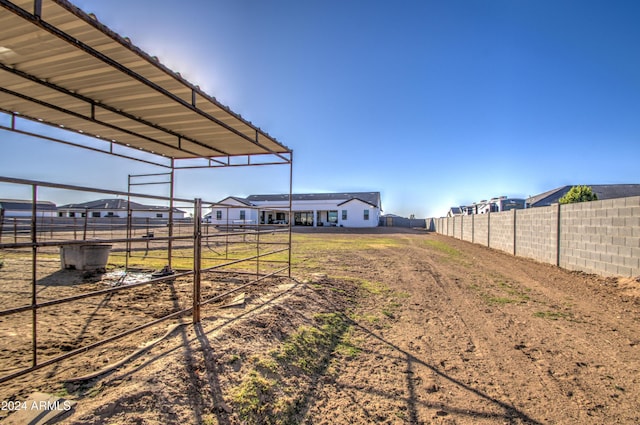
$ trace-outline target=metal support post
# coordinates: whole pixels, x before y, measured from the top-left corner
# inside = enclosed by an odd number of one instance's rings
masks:
[[[229,207],[226,207],[226,221],[225,250],[225,259],[229,259],[229,232],[230,228],[229,211]]]
[[[132,222],[131,199],[130,197],[132,181],[131,183],[132,176],[128,174],[127,207],[127,215],[126,234],[126,238],[125,263],[125,271],[127,271],[129,267],[129,259],[131,254]]]
[[[290,168],[289,173],[289,205],[288,236],[288,277],[291,278],[291,271],[292,249],[292,224],[293,220],[292,207],[292,193],[293,171],[293,151],[291,151],[289,160],[290,160],[289,164]]]
[[[32,185],[32,201],[31,224],[32,261],[31,303],[32,317],[32,365],[33,367],[37,366],[37,293],[36,289],[37,277],[37,222],[37,185]]]
[[[194,273],[193,278],[193,323],[200,323],[201,282],[201,245],[202,241],[201,228],[201,221],[202,199],[196,198],[194,205],[194,214],[193,218],[194,222],[194,237],[193,260],[193,269]]]
[[[169,214],[168,215],[168,245],[167,262],[169,269],[172,269],[172,248],[173,243],[172,239],[173,235],[173,222],[174,218],[173,214],[174,204],[174,187],[175,165],[175,160],[171,159],[170,186]],[[194,219],[196,216],[194,211],[194,213]]]
[[[88,219],[89,213],[88,208],[85,208],[84,215],[83,235],[83,240],[87,240],[88,223]]]
[[[260,273],[260,211],[258,208],[257,212],[256,227],[256,279],[259,279]]]
[[[1,242],[4,225],[4,218],[5,214],[4,209],[0,209],[0,242]]]

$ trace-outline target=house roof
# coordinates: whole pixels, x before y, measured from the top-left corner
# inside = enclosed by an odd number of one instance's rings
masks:
[[[527,198],[526,202],[531,207],[551,205],[553,203],[557,203],[558,201],[572,186],[561,186],[563,187],[556,188],[531,197]]]
[[[250,201],[245,198],[238,197],[234,196],[228,196],[222,200],[217,203],[212,205],[212,207],[217,206],[223,206],[225,205],[227,200],[233,200],[241,204],[248,206],[253,206],[253,205]]]
[[[357,201],[370,205],[374,207],[376,207],[378,206],[370,202],[362,200],[362,199],[355,197],[342,202],[337,204],[337,206],[340,206],[350,202]]]
[[[61,206],[57,209],[73,209],[102,210],[127,210],[128,201],[125,199],[113,198],[115,199],[102,199],[81,203],[74,203]],[[142,211],[168,211],[170,207],[141,204],[131,201],[129,204],[131,210]],[[174,212],[185,212],[176,208],[172,208]]]
[[[0,209],[17,211],[20,210],[32,210],[32,200],[0,199]],[[36,209],[40,211],[47,210],[55,211],[57,209],[56,205],[52,202],[48,201],[36,201]]]
[[[640,184],[611,184],[607,185],[588,185],[597,196],[599,201],[600,200],[612,199],[635,196],[640,196]],[[526,203],[533,207],[546,206],[557,203],[574,185],[567,185],[565,186],[559,187],[543,193],[527,198]]]
[[[292,194],[292,201],[325,201],[329,200],[341,202],[357,199],[371,205],[379,208],[381,207],[380,192],[343,192],[339,193],[321,193],[299,194]],[[251,202],[276,202],[280,201],[284,202],[288,202],[289,198],[289,194],[265,194],[261,195],[250,195],[245,199]]]
[[[95,16],[87,14],[66,0],[35,2],[31,0],[0,0],[0,81],[0,111],[98,138],[108,142],[175,159],[208,158],[220,165],[229,165],[229,157],[237,155],[275,155],[287,160],[282,154],[289,154],[292,150],[224,105],[131,43],[129,39],[118,34],[99,22]]]

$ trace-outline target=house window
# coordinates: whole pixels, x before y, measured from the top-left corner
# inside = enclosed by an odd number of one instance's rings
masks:
[[[294,224],[297,225],[313,225],[313,213],[311,212],[295,212],[294,215]]]
[[[328,216],[328,220],[326,220],[330,223],[335,224],[338,222],[338,211],[328,211],[327,216]]]
[[[364,211],[364,221],[369,220],[369,211],[370,210],[366,209]]]
[[[101,216],[100,213],[101,212],[92,212],[91,216],[94,218],[99,218]]]
[[[345,220],[347,220],[347,210],[342,210],[342,218],[343,222]]]
[[[62,212],[58,212],[58,217],[63,217],[64,215],[64,213]]]
[[[217,210],[216,213],[216,220],[221,220],[222,218],[222,212],[221,210]]]
[[[106,216],[109,217],[115,217],[115,214],[112,212],[107,212]]]
[[[240,213],[240,220],[245,220],[246,218],[246,212],[245,210],[241,210]]]
[[[69,217],[75,217],[75,212],[69,212]]]
[[[161,213],[156,213],[156,218],[163,218],[163,214]]]

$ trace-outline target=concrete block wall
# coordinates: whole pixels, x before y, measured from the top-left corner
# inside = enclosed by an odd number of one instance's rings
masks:
[[[379,226],[386,227],[394,227],[417,228],[425,228],[428,230],[432,230],[430,221],[425,219],[419,219],[413,218],[413,219],[402,217],[380,217]]]
[[[453,229],[453,235],[455,238],[462,239],[463,224],[463,216],[455,216],[457,217],[453,217],[454,228]]]
[[[558,233],[558,211],[559,205],[552,206],[518,210],[516,214],[516,247],[515,251],[516,255],[534,259],[539,261],[557,265]]]
[[[453,237],[456,237],[456,218],[454,217],[450,220],[449,221],[449,235]]]
[[[490,221],[489,219],[491,214],[479,214],[474,217],[474,233],[473,242],[481,245],[488,246],[489,242],[489,231]]]
[[[608,276],[640,276],[640,197],[630,197],[617,199],[565,205],[559,205],[498,213],[434,219],[435,229],[439,233],[509,252],[517,255],[560,266],[567,269],[583,271]]]
[[[564,268],[606,275],[634,276],[640,274],[640,197],[631,197],[562,206],[560,217],[560,242],[559,265]]]
[[[514,211],[505,211],[507,212],[493,213],[490,214],[490,223],[489,246],[492,248],[498,249],[513,254],[514,252]]]
[[[445,235],[450,236],[449,232],[448,234],[449,224],[449,219],[447,218],[442,218],[441,217],[440,222],[441,233]]]
[[[461,239],[466,241],[473,242],[474,219],[474,215],[466,215],[462,217],[462,235]]]

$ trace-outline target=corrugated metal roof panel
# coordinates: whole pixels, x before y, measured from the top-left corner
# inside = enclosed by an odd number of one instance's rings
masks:
[[[0,96],[0,109],[34,119],[93,135],[100,135],[121,144],[174,158],[218,157],[231,155],[278,154],[290,153],[290,149],[234,113],[135,46],[65,0],[43,0],[41,17],[35,17],[31,0],[0,0],[0,4],[4,9],[0,21],[0,74],[3,84]],[[178,137],[189,143],[178,145]]]

